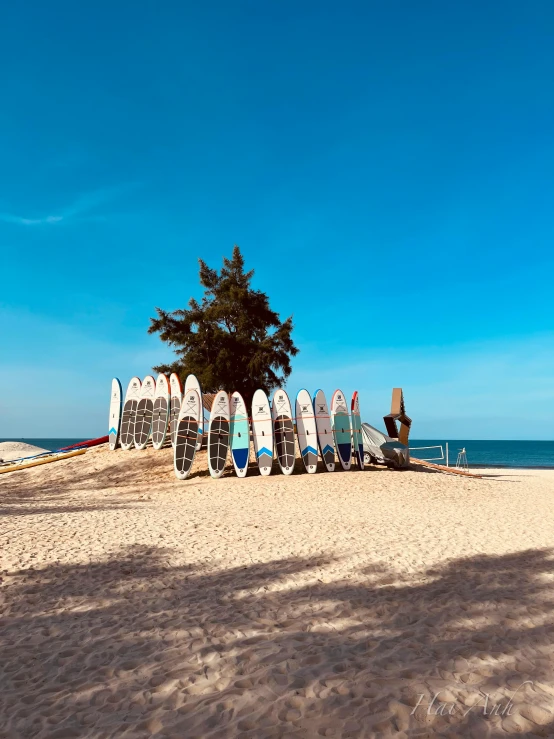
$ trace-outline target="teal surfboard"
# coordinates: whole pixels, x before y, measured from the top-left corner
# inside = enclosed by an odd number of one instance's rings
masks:
[[[350,419],[346,400],[343,392],[338,388],[333,395],[331,405],[331,420],[336,447],[341,465],[344,470],[349,470],[351,466],[352,447]]]
[[[250,431],[248,417],[244,400],[239,392],[234,392],[231,397],[230,406],[230,440],[231,456],[236,473],[238,477],[245,477],[248,471],[248,467],[250,448]]]

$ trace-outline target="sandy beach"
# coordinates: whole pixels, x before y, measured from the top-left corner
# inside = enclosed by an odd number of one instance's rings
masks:
[[[364,471],[261,477],[210,479],[201,454],[193,476],[183,483],[174,478],[170,449],[123,452],[98,448],[74,459],[0,476],[0,736],[5,737],[356,737],[490,737],[554,735],[554,471],[486,470],[481,480],[420,471],[395,472],[374,468]]]

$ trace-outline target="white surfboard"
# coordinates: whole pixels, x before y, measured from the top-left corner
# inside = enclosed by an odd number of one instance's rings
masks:
[[[261,475],[267,476],[271,474],[272,469],[274,440],[273,439],[273,427],[270,406],[266,393],[259,388],[254,394],[252,404],[252,423],[254,446],[257,461]]]
[[[141,380],[137,377],[133,377],[130,381],[126,391],[125,399],[123,408],[120,437],[121,449],[128,450],[133,446],[134,438],[134,432],[136,413],[141,391]]]
[[[319,450],[327,471],[334,471],[335,467],[335,444],[332,429],[330,415],[325,395],[322,389],[318,389],[315,394],[313,400],[314,409],[317,431]]]
[[[250,451],[250,427],[245,403],[240,393],[234,392],[231,397],[230,402],[230,442],[231,456],[237,476],[241,478],[245,477],[248,471],[248,467]]]
[[[230,415],[229,397],[225,391],[219,391],[214,398],[210,415],[208,431],[208,465],[211,477],[220,478],[224,473],[229,447],[229,437]]]
[[[171,396],[170,403],[170,412],[169,431],[172,445],[174,448],[177,431],[177,425],[183,394],[181,382],[179,376],[175,373],[170,374],[170,392]]]
[[[122,389],[121,384],[118,378],[113,378],[112,382],[109,415],[109,429],[108,433],[109,439],[109,449],[112,450],[116,449],[118,439],[120,431],[120,427],[122,412]]]
[[[137,407],[134,431],[134,445],[137,450],[141,450],[145,448],[151,435],[152,427],[154,404],[154,398],[156,383],[153,377],[149,375],[144,378],[142,383],[139,401]]]
[[[168,378],[165,374],[160,374],[157,379],[155,389],[152,428],[152,444],[154,449],[161,449],[165,441],[168,427],[170,408],[170,390]]]
[[[298,392],[295,405],[295,411],[297,430],[297,436],[301,455],[305,466],[308,473],[312,474],[317,472],[318,453],[317,436],[317,430],[311,396],[305,388]]]
[[[204,413],[202,401],[202,390],[199,382],[195,375],[189,374],[186,379],[184,390],[185,395],[189,389],[195,389],[198,393],[200,398],[201,406],[201,413],[199,421],[199,438],[197,446],[197,452],[201,449],[203,439],[204,429]]]
[[[199,421],[203,411],[199,394],[195,388],[191,388],[183,397],[177,424],[176,441],[174,448],[174,471],[177,479],[186,479],[191,471],[197,448]]]
[[[292,409],[288,395],[284,389],[280,388],[273,395],[271,410],[272,414],[275,444],[275,450],[278,463],[282,473],[286,475],[290,475],[294,472],[295,458],[295,441],[293,417]]]
[[[349,470],[351,466],[352,448],[350,418],[347,403],[343,392],[338,388],[333,395],[331,403],[331,423],[335,440],[335,445],[340,462],[344,470]]]

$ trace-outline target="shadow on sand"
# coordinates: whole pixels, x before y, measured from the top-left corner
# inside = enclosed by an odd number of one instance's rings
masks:
[[[550,551],[533,550],[505,556],[482,556],[456,560],[403,581],[381,565],[367,562],[356,581],[318,581],[319,559],[288,559],[217,571],[192,566],[171,567],[171,551],[137,546],[101,563],[58,565],[4,575],[0,635],[0,708],[6,736],[39,737],[117,736],[222,737],[371,737],[398,736],[490,737],[554,735],[554,690],[548,685],[553,675],[552,579],[554,566]],[[488,693],[505,709],[510,696],[525,680],[533,681],[519,690],[525,715],[483,715],[483,695]],[[441,700],[456,704],[450,714],[436,716],[426,710],[435,692],[442,691]]]

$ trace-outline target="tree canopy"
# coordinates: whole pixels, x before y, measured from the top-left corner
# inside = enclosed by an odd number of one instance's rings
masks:
[[[256,389],[261,388],[268,393],[286,381],[291,372],[291,358],[299,353],[291,338],[293,328],[292,315],[281,323],[279,315],[270,308],[268,295],[250,286],[254,271],[244,272],[244,259],[239,247],[234,245],[232,259],[224,258],[221,270],[212,269],[199,258],[199,277],[205,293],[199,303],[194,297],[189,300],[187,308],[169,312],[157,307],[157,317],[150,319],[149,333],[159,333],[161,340],[173,347],[177,357],[174,363],[153,367],[156,372],[177,373],[183,382],[189,373],[196,375],[206,393],[223,389],[229,392],[239,390],[249,405]]]

